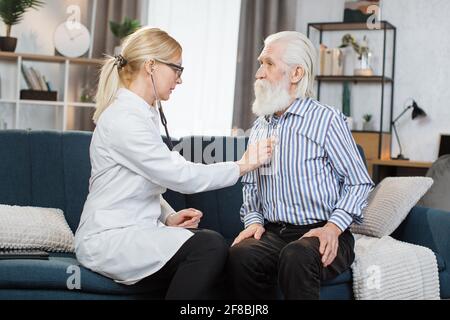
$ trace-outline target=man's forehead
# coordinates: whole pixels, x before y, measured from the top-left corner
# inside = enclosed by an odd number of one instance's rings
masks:
[[[284,51],[284,46],[283,44],[279,42],[275,42],[267,45],[264,47],[258,59],[260,60],[270,58],[275,59],[279,59],[281,58]]]

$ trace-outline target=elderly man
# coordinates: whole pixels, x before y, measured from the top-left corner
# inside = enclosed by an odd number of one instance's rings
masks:
[[[265,46],[258,59],[260,67],[256,74],[255,91],[256,98],[252,110],[259,117],[254,123],[250,137],[250,142],[273,136],[278,136],[278,145],[271,162],[265,167],[243,176],[243,203],[241,216],[246,228],[238,236],[230,249],[228,269],[234,297],[241,299],[277,299],[277,284],[286,299],[319,299],[321,281],[333,278],[348,269],[354,260],[354,239],[349,229],[351,222],[362,222],[362,211],[373,185],[342,113],[313,99],[313,88],[316,65],[316,56],[314,46],[303,34],[296,32],[282,32],[269,36],[265,41]]]

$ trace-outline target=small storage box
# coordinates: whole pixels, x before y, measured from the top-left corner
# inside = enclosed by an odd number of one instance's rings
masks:
[[[36,100],[53,101],[57,101],[57,91],[48,91],[28,90],[21,90],[20,93],[20,99],[23,100]]]

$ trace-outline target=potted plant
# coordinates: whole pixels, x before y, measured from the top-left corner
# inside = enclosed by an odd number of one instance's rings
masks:
[[[113,21],[109,21],[110,28],[115,37],[119,39],[120,42],[123,41],[121,40],[134,32],[141,27],[140,23],[138,20],[134,20],[128,17],[125,17],[124,21],[122,23],[118,23]],[[121,46],[116,46],[114,52],[114,54],[120,54],[121,50]]]
[[[24,13],[29,9],[36,9],[44,4],[44,2],[39,0],[0,0],[0,16],[6,26],[6,37],[0,37],[0,50],[14,52],[16,48],[17,42],[17,38],[11,37],[11,30],[12,26],[17,24],[21,22],[23,18]]]
[[[363,117],[364,122],[363,123],[363,131],[370,131],[372,128],[371,123],[372,115],[370,114],[365,114]]]

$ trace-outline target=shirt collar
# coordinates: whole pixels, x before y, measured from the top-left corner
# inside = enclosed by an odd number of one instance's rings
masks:
[[[150,105],[142,98],[133,92],[125,88],[120,88],[117,93],[117,98],[120,99],[124,99],[131,100],[133,105],[130,107],[136,107],[141,109],[144,110],[149,113],[151,117],[156,117],[158,114],[158,112],[155,107],[154,107]]]
[[[297,98],[287,109],[284,114],[288,113],[296,115],[303,117],[305,117],[306,114],[310,107],[310,104],[311,98],[307,98],[301,99],[302,98]],[[274,121],[275,114],[271,114],[273,115],[264,116],[263,119],[268,123],[270,123]],[[275,121],[277,120],[279,119],[275,119]]]
[[[286,113],[289,113],[303,117],[304,117],[308,110],[309,110],[311,103],[310,105],[311,98],[297,98],[286,111]]]

